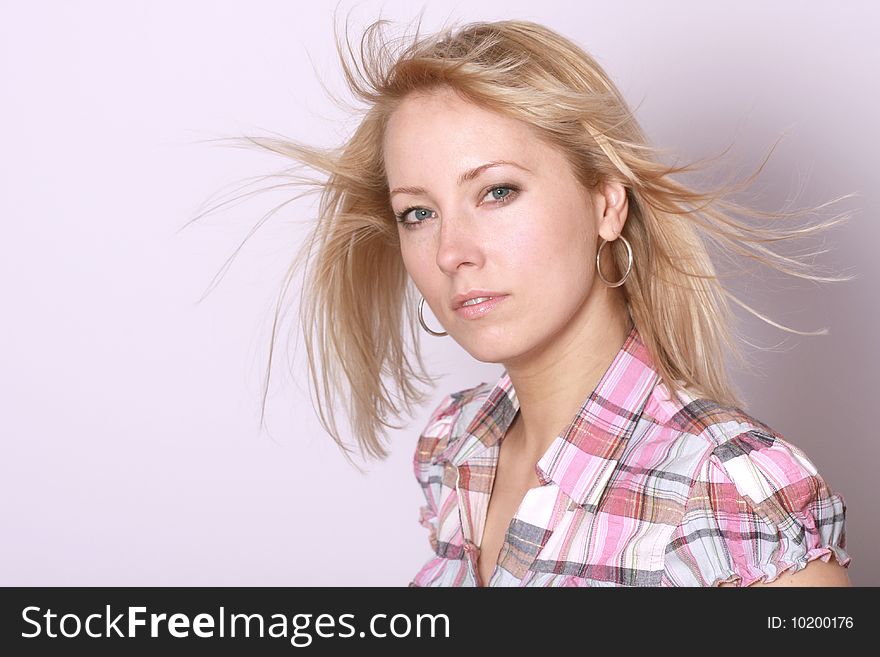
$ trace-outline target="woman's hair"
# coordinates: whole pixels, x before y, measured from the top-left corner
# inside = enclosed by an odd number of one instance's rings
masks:
[[[327,175],[325,181],[305,178],[284,170],[282,188],[299,185],[321,194],[316,220],[307,240],[287,270],[277,304],[269,354],[269,371],[280,310],[293,273],[306,264],[300,300],[300,316],[321,423],[347,456],[350,449],[340,438],[334,414],[336,394],[344,396],[353,432],[362,452],[384,459],[383,427],[402,428],[388,420],[428,398],[415,384],[433,385],[420,353],[415,291],[404,268],[383,159],[383,135],[390,115],[411,92],[448,88],[475,104],[533,126],[535,134],[564,153],[578,180],[589,190],[604,181],[619,181],[626,188],[629,207],[623,233],[632,245],[634,265],[622,289],[634,321],[664,383],[672,394],[684,388],[724,405],[743,406],[725,371],[724,346],[742,363],[743,357],[733,336],[729,299],[774,327],[804,335],[824,334],[799,332],[771,321],[724,289],[706,246],[712,243],[722,257],[738,255],[800,278],[815,281],[842,281],[853,277],[818,276],[804,260],[814,252],[794,257],[770,249],[773,243],[816,233],[848,219],[848,213],[802,227],[758,226],[751,218],[792,220],[808,211],[770,213],[746,208],[728,198],[751,182],[767,162],[741,184],[727,183],[711,191],[697,191],[672,178],[697,167],[661,164],[662,151],[650,145],[624,98],[597,62],[573,42],[539,23],[516,20],[453,25],[430,35],[420,35],[421,15],[414,35],[388,40],[381,28],[390,21],[379,19],[364,29],[357,59],[346,30],[345,47],[353,62],[348,62],[337,33],[336,46],[348,88],[367,108],[348,107],[363,115],[352,135],[340,147],[324,149],[281,138],[246,136],[240,143],[275,152]],[[615,267],[621,272],[626,268],[626,251],[614,246]]]

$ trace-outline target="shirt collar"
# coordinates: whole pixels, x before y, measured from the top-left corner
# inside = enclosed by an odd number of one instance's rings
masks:
[[[544,483],[553,481],[573,500],[580,505],[596,506],[641,416],[645,403],[660,378],[634,324],[622,346],[594,389],[588,396],[569,424],[555,439],[537,463],[537,473]],[[477,399],[484,399],[460,439],[454,441],[440,454],[440,458],[458,466],[496,445],[512,423],[520,405],[506,369],[487,396],[478,395]]]

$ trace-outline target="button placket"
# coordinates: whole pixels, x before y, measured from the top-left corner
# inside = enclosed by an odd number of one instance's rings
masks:
[[[460,487],[460,478],[461,474],[460,467],[456,466],[456,481],[455,485],[458,498],[459,513],[463,536],[463,547],[465,554],[465,558],[469,572],[474,582],[479,586],[479,579],[477,561],[479,554],[480,548],[472,541],[470,509],[468,505],[463,492]]]

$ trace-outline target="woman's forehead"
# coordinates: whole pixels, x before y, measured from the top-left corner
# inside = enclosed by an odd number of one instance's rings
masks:
[[[505,160],[518,162],[525,168],[543,161],[556,160],[549,152],[555,149],[521,121],[463,102],[454,107],[433,105],[423,99],[419,99],[402,108],[390,119],[383,141],[383,155],[389,175],[401,169],[410,169],[422,162],[428,168],[444,163],[453,163],[462,171],[486,162]]]

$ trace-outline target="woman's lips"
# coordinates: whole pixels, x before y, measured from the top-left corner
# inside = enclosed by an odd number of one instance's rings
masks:
[[[490,312],[497,306],[502,303],[510,295],[501,295],[487,300],[477,304],[460,306],[455,312],[458,316],[464,319],[475,319],[483,316]]]

